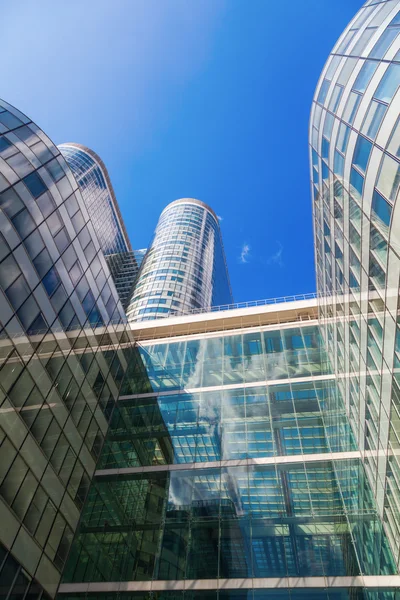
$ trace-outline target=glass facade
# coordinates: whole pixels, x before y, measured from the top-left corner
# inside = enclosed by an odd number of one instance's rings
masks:
[[[73,143],[59,145],[59,150],[65,158],[78,184],[89,215],[115,284],[122,306],[126,310],[132,295],[134,284],[138,274],[139,266],[136,253],[132,249],[109,176],[106,167],[98,155],[87,147]]]
[[[83,596],[96,599],[99,593],[117,592],[124,598],[137,591],[137,598],[264,598],[287,597],[288,591],[270,589],[274,586],[290,588],[296,578],[299,598],[311,593],[317,598],[380,598],[395,598],[394,588],[375,594],[356,584],[351,591],[334,589],[334,580],[353,586],[358,576],[389,576],[397,572],[359,452],[346,415],[344,404],[328,361],[316,320],[275,326],[241,327],[234,332],[218,330],[213,333],[144,341],[138,344],[134,362],[128,367],[66,569],[60,597],[66,600]]]
[[[132,252],[131,246],[122,218],[112,185],[106,168],[103,162],[95,152],[88,148],[79,144],[67,143],[58,147],[68,164],[78,184],[102,249],[105,255]]]
[[[198,200],[188,198],[175,201],[168,205],[161,214],[152,243],[145,256],[127,313],[129,322],[148,320],[187,313],[193,309],[233,303],[232,296],[218,219],[214,212],[204,203]]]
[[[310,153],[318,292],[320,296],[320,314],[328,353],[332,361],[357,446],[361,450],[366,471],[376,499],[379,514],[399,565],[400,537],[400,466],[398,450],[400,446],[399,311],[400,239],[398,194],[400,182],[400,6],[399,1],[389,0],[384,2],[368,1],[349,25],[337,43],[325,66],[315,93],[310,122]]]
[[[79,188],[64,158],[49,139],[31,120],[4,101],[0,101],[0,450],[0,588],[2,597],[38,599],[41,594],[54,596],[60,579],[102,444],[127,361],[119,343],[124,329],[125,316]]]

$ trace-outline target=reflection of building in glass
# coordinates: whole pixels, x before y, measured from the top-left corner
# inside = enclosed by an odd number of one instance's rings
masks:
[[[320,309],[329,354],[332,359],[357,445],[365,454],[365,465],[378,505],[378,510],[399,563],[400,537],[400,490],[398,450],[400,443],[399,415],[400,407],[398,302],[400,263],[399,191],[400,179],[400,35],[400,7],[398,2],[388,1],[378,3],[370,2],[357,14],[337,43],[325,66],[315,93],[310,124],[312,179],[318,288],[321,296]]]
[[[128,320],[133,322],[165,317],[176,314],[184,314],[196,308],[206,308],[233,302],[218,219],[213,210],[204,203],[196,199],[186,198],[171,202],[163,211],[158,222],[153,240],[145,256],[131,302],[127,310]]]

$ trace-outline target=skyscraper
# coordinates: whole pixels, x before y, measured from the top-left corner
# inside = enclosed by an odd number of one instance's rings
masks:
[[[163,210],[156,228],[153,240],[144,259],[131,301],[127,311],[128,320],[132,322],[183,314],[198,308],[208,308],[212,306],[233,303],[218,217],[210,207],[200,200],[186,198],[172,202]]]
[[[367,2],[349,25],[335,46],[326,64],[317,87],[313,103],[310,125],[310,143],[317,277],[320,299],[320,313],[328,349],[345,402],[347,412],[377,502],[378,510],[399,565],[400,537],[400,464],[398,450],[400,446],[399,310],[400,242],[399,190],[400,182],[400,3],[390,0],[382,2]]]
[[[55,595],[100,450],[128,357],[120,348],[121,332],[118,323],[124,328],[125,316],[79,188],[64,158],[46,135],[27,117],[4,101],[0,101],[0,376],[0,587],[2,597],[36,599]]]
[[[104,163],[96,153],[88,148],[79,144],[69,143],[60,145],[59,149],[65,158],[77,181],[84,201],[107,262],[123,307],[126,309],[131,298],[133,287],[139,269],[135,254],[132,249],[109,176]]]

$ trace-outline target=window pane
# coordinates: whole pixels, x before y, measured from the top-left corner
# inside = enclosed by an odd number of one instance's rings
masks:
[[[344,111],[343,114],[343,120],[351,124],[353,123],[361,98],[360,94],[354,93],[356,92],[351,92]]]
[[[378,58],[383,58],[383,57],[395,38],[398,34],[400,30],[397,28],[388,28],[383,32],[378,41],[375,45],[369,57]]]
[[[385,233],[388,233],[392,209],[388,202],[377,192],[374,192],[372,203],[371,219],[374,223],[378,224]]]
[[[10,254],[0,265],[0,284],[4,290],[19,276],[21,272],[14,258]]]
[[[388,155],[384,154],[376,188],[387,198],[393,201],[396,197],[400,181],[400,164]]]
[[[372,100],[364,121],[361,132],[366,135],[372,139],[375,139],[377,133],[386,111],[386,105],[380,103],[374,100]]]
[[[373,61],[365,61],[365,62],[359,73],[357,77],[354,85],[354,89],[361,92],[364,92],[370,81],[377,67],[377,63]]]
[[[396,126],[395,126],[393,131],[387,148],[390,153],[395,155],[396,156],[400,157],[400,119],[398,119]]]
[[[391,64],[388,68],[375,94],[375,97],[385,102],[390,102],[398,87],[400,83],[400,65]]]
[[[363,137],[359,136],[356,146],[354,154],[353,163],[357,166],[363,171],[365,172],[369,158],[372,147],[372,144]]]
[[[23,180],[25,184],[28,188],[34,198],[37,198],[43,193],[47,190],[47,188],[41,179],[36,172],[34,172],[28,176]]]
[[[12,220],[13,224],[22,240],[23,239],[36,228],[35,224],[27,209],[25,209],[18,213]]]

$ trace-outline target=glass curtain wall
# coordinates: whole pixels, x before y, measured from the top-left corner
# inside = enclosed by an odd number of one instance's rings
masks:
[[[41,595],[54,597],[96,464],[127,363],[127,356],[121,348],[125,316],[102,252],[77,184],[62,155],[46,135],[27,117],[4,101],[0,101],[0,543],[0,592],[3,598],[38,600]]]
[[[400,537],[400,469],[398,450],[400,446],[399,327],[400,221],[398,196],[400,181],[400,4],[394,0],[367,2],[349,25],[335,46],[325,66],[315,93],[310,122],[310,152],[317,277],[321,317],[325,325],[325,338],[358,447],[363,451],[363,459],[386,530],[399,563]]]
[[[330,368],[317,325],[248,328],[233,334],[221,333],[142,343],[128,368],[66,570],[60,597],[66,600],[79,597],[79,587],[71,597],[67,583],[99,582],[98,592],[106,585],[118,586],[126,581],[142,598],[272,598],[289,593],[263,589],[272,578],[304,577],[321,578],[318,598],[329,597],[324,582],[326,577],[394,574],[395,565],[346,415],[344,405]],[[364,597],[356,587],[349,596],[347,590],[332,590],[332,598]],[[240,579],[242,588],[240,597],[233,590]],[[184,585],[193,587],[191,592],[181,591]],[[174,596],[169,596],[165,589],[175,589]],[[395,598],[391,589],[386,598]]]

